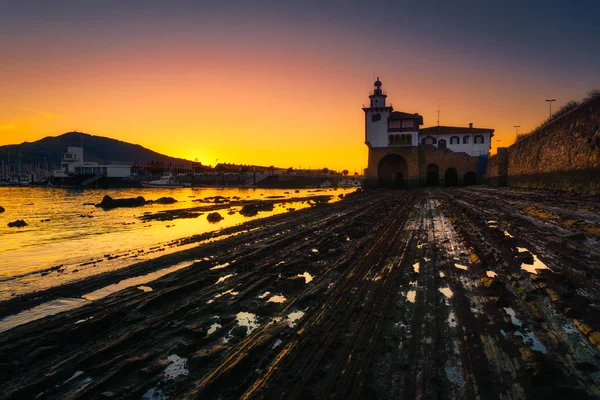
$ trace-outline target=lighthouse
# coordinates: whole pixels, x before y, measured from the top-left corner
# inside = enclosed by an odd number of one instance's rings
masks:
[[[377,76],[377,80],[373,83],[375,88],[369,96],[370,102],[369,107],[363,108],[365,115],[365,125],[366,129],[365,134],[365,144],[369,147],[383,147],[387,145],[388,119],[393,111],[393,107],[385,105],[387,96],[381,88],[382,83]]]

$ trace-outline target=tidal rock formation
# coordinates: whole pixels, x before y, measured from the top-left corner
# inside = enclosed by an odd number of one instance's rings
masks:
[[[111,196],[105,195],[101,202],[95,206],[105,210],[117,208],[122,207],[137,207],[142,206],[146,204],[146,200],[141,196],[134,198],[113,199]]]
[[[178,202],[179,201],[171,197],[161,197],[161,198],[154,200],[149,200],[145,203],[150,204],[173,204]]]
[[[222,216],[217,212],[212,212],[207,215],[207,220],[211,223],[216,223],[225,218]]]
[[[15,220],[17,221],[10,222],[8,223],[8,227],[22,227],[27,226],[27,223],[23,220]]]

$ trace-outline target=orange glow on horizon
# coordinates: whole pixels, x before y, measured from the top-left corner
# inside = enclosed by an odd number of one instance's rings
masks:
[[[158,40],[154,43],[101,46],[90,52],[70,58],[72,48],[56,52],[30,43],[17,50],[0,73],[4,85],[0,105],[0,145],[32,141],[74,130],[138,144],[161,153],[213,165],[216,161],[281,167],[328,168],[361,172],[367,162],[367,149],[364,143],[364,114],[360,106],[368,101],[368,92],[373,89],[371,75],[372,60],[381,52],[367,47],[368,40],[350,36],[351,49],[340,48],[335,40],[322,44],[323,50],[312,50],[317,44],[279,43],[274,38],[264,45],[241,40],[223,45],[209,43],[168,46]],[[439,54],[427,49],[419,49],[420,56],[407,59],[397,49],[381,58],[383,88],[395,110],[421,113],[427,126],[436,125],[438,100],[441,108],[441,124],[495,128],[493,153],[499,139],[503,147],[515,141],[514,125],[521,125],[520,133],[529,132],[548,115],[545,102],[547,79],[537,78],[517,82],[513,75],[519,72],[501,65],[480,67],[465,55]],[[588,88],[584,82],[572,83],[553,86],[552,96],[560,99],[555,106],[583,97]]]

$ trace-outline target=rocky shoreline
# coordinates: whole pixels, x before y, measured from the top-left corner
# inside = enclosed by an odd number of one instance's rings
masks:
[[[15,314],[45,302],[77,298],[110,285],[186,263],[190,264],[142,286],[133,286],[69,311],[7,330],[0,337],[0,374],[4,379],[4,398],[184,398],[338,398],[537,398],[550,397],[597,398],[600,394],[600,277],[596,271],[600,263],[596,233],[600,225],[600,204],[594,199],[515,189],[472,188],[468,189],[353,193],[334,203],[281,214],[189,239],[202,245],[49,290],[22,296],[0,303],[0,316]]]

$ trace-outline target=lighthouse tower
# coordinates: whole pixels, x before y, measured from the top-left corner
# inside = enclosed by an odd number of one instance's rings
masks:
[[[386,147],[388,144],[388,119],[393,110],[392,106],[386,106],[386,101],[387,95],[381,90],[382,84],[378,76],[377,79],[374,83],[375,89],[369,97],[370,101],[369,107],[364,107],[366,121],[365,125],[366,129],[365,136],[365,143],[369,148],[374,147]]]

